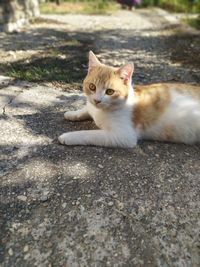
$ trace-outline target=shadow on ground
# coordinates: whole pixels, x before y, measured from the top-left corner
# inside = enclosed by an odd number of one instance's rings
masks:
[[[63,116],[66,105],[73,109],[83,104],[82,99],[79,94],[75,93],[71,95],[60,90],[49,89],[49,94],[56,94],[54,100],[38,104],[36,97],[33,102],[24,103],[17,101],[17,96],[6,108],[6,120],[11,125],[18,123],[27,137],[19,132],[17,134],[18,139],[13,140],[8,137],[6,145],[1,146],[1,155],[4,159],[1,164],[1,187],[0,191],[1,199],[1,261],[3,266],[48,265],[64,266],[69,265],[92,266],[95,261],[102,266],[155,266],[159,260],[161,266],[174,262],[178,263],[187,255],[191,255],[185,261],[188,265],[191,261],[198,262],[199,245],[198,241],[199,197],[199,146],[191,146],[152,142],[141,142],[135,149],[117,149],[94,147],[68,147],[59,145],[54,139],[64,131],[81,130],[94,128],[91,122],[74,123],[64,121]],[[36,144],[24,144],[26,138],[35,140]],[[20,94],[27,94],[34,89],[29,88]],[[24,98],[18,95],[19,100]],[[176,246],[176,254],[173,253]]]
[[[178,32],[167,34],[162,34],[163,28],[160,30],[161,34],[148,34],[152,29],[131,33],[127,30],[105,30],[93,32],[67,32],[66,30],[41,28],[35,29],[13,35],[6,35],[2,41],[2,50],[8,52],[13,49],[16,51],[16,59],[12,62],[2,62],[0,68],[0,72],[21,79],[32,81],[54,81],[71,83],[74,82],[81,82],[85,76],[87,71],[87,61],[88,51],[92,49],[100,55],[103,61],[112,65],[118,66],[128,61],[132,61],[136,64],[136,69],[134,78],[135,82],[143,83],[164,81],[199,82],[200,53],[199,38],[199,34],[185,34]],[[28,55],[22,58],[17,59],[17,55],[28,50],[35,51],[33,55]]]

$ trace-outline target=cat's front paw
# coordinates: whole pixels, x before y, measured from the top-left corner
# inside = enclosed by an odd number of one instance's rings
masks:
[[[58,137],[58,141],[62,144],[65,145],[69,145],[70,143],[70,133],[65,133],[63,134]]]
[[[64,113],[64,118],[67,120],[72,121],[76,121],[80,118],[77,116],[77,111],[68,111]]]

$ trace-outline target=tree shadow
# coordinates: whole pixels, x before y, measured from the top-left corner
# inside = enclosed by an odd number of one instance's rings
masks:
[[[92,32],[66,32],[65,30],[53,29],[39,28],[20,33],[14,37],[7,35],[3,43],[3,49],[7,51],[13,47],[13,42],[20,43],[14,47],[19,45],[18,49],[26,51],[28,49],[39,51],[33,55],[23,59],[16,60],[12,63],[2,63],[0,69],[1,73],[12,75],[13,77],[31,81],[56,81],[68,83],[77,82],[81,82],[86,74],[87,69],[88,53],[89,50],[97,51],[103,62],[111,65],[118,66],[128,61],[133,61],[136,66],[135,68],[134,81],[142,83],[166,81],[199,82],[200,55],[199,34],[187,34],[177,33],[169,35],[149,35],[147,30],[137,31],[130,34],[129,30],[120,31],[120,29],[112,30],[104,30]]]

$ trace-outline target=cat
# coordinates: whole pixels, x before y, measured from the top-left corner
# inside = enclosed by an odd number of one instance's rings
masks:
[[[95,130],[91,130],[70,132],[62,134],[58,139],[61,144],[70,145],[91,145],[111,147],[134,147],[139,139],[143,139],[172,142],[179,142],[187,144],[200,143],[200,86],[196,86],[188,84],[170,83],[162,83],[146,85],[137,85],[133,90],[132,81],[132,77],[134,70],[134,64],[128,63],[119,68],[110,67],[101,63],[91,50],[89,53],[89,62],[87,75],[83,82],[83,89],[87,99],[87,104],[82,109],[75,111],[67,111],[64,115],[65,119],[71,121],[80,121],[92,118],[96,124],[101,129]]]

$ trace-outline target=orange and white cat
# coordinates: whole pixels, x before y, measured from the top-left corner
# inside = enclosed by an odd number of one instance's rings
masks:
[[[133,63],[129,63],[119,68],[110,67],[100,63],[96,56],[90,50],[89,57],[89,64],[88,73],[83,83],[84,92],[87,98],[87,104],[83,109],[75,111],[68,111],[63,115],[67,120],[74,121],[80,121],[92,118],[100,129],[98,130],[91,130],[70,132],[62,134],[59,138],[60,143],[67,145],[90,145],[120,147],[134,147],[137,143],[138,139],[143,139],[174,142],[180,142],[188,144],[200,143],[200,86],[195,86],[188,84],[168,83],[164,83],[136,86],[133,90],[132,83],[132,76],[134,69]]]

